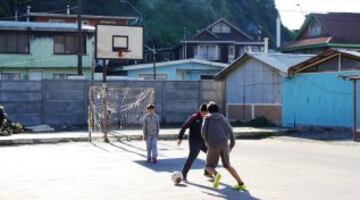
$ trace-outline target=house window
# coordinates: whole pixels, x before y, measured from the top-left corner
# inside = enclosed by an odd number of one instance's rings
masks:
[[[215,33],[229,33],[231,32],[231,28],[227,25],[225,23],[221,22],[222,23],[219,23],[212,27],[212,32]]]
[[[235,59],[235,46],[231,45],[232,46],[228,46],[228,63],[232,63]]]
[[[54,37],[54,54],[77,54],[77,48],[76,35],[58,35]],[[85,55],[86,53],[86,36],[84,36],[83,35],[81,45],[82,43],[82,54]]]
[[[338,63],[338,57],[334,57],[336,58],[333,58],[317,65],[313,66],[302,71],[301,73],[307,73],[324,72],[334,72],[339,70]]]
[[[200,75],[200,79],[203,80],[209,80],[214,78],[214,75]]]
[[[138,74],[138,77],[143,78],[145,79],[143,80],[154,80],[154,75],[152,74]],[[156,80],[167,80],[168,78],[167,76],[169,75],[166,74],[156,74]]]
[[[321,34],[321,28],[320,24],[315,21],[309,26],[309,37],[313,37],[318,36]]]
[[[29,52],[30,42],[29,35],[25,33],[0,33],[0,53],[4,53],[23,54],[28,54]]]
[[[49,19],[48,22],[51,23],[65,23],[65,20],[63,19]]]
[[[145,56],[145,63],[153,62],[152,61],[152,53],[146,53]]]
[[[198,44],[194,49],[194,57],[199,59],[212,60],[219,60],[220,56],[220,51],[218,46],[214,44]]]
[[[353,59],[348,57],[342,56],[341,61],[342,59],[341,71],[348,70],[360,70],[360,60]]]
[[[116,24],[116,21],[110,20],[100,20],[100,24]]]
[[[60,74],[52,74],[52,79],[59,80],[63,80],[68,79],[69,76],[76,76],[76,74],[64,74],[58,73]]]
[[[21,74],[19,73],[1,73],[0,75],[0,79],[2,80],[9,81],[16,80],[20,80],[21,78]]]

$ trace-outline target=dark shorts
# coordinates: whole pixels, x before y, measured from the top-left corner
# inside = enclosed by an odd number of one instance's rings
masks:
[[[206,161],[206,167],[210,167],[214,168],[217,167],[219,159],[220,157],[224,167],[227,168],[230,166],[230,160],[229,156],[230,150],[229,146],[226,141],[221,143],[208,145],[208,149]]]

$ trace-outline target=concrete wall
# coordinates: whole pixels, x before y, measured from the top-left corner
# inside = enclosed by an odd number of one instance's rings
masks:
[[[91,82],[84,80],[44,80],[42,81],[0,81],[0,104],[4,106],[10,118],[15,122],[20,122],[26,125],[32,125],[47,124],[59,128],[66,126],[82,126],[87,124],[88,90]],[[108,86],[125,87],[153,87],[155,90],[155,104],[162,123],[169,124],[176,124],[183,123],[189,115],[196,111],[201,103],[206,103],[212,99],[222,105],[223,105],[222,83],[211,81],[109,81]],[[98,81],[95,85],[101,85]]]

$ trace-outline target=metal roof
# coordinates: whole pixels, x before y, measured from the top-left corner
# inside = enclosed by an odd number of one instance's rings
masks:
[[[196,59],[184,59],[182,60],[168,61],[164,62],[160,62],[156,63],[156,67],[160,67],[174,65],[192,63],[201,64],[210,66],[224,68],[229,65],[223,63],[213,62],[204,60]],[[124,66],[122,69],[126,71],[142,69],[151,68],[153,67],[153,63],[149,63],[151,64],[143,64]]]
[[[0,30],[4,30],[23,31],[43,31],[64,32],[77,32],[77,24],[75,23],[56,23],[50,22],[52,23],[44,22],[33,22],[13,21],[0,21]],[[82,30],[86,32],[93,32],[95,31],[95,27],[83,24],[82,26]]]
[[[246,60],[247,58],[254,59],[258,60],[266,64],[282,73],[286,74],[289,67],[295,65],[311,58],[316,55],[310,54],[295,54],[275,53],[245,53],[245,54],[236,60],[226,68],[218,74],[216,75],[215,79],[219,79],[220,80],[226,77],[228,73],[229,73],[235,69],[242,66],[242,61]]]
[[[115,16],[97,15],[84,14],[83,13],[82,18],[91,19],[114,19],[135,20],[139,18],[140,17],[130,16]],[[30,16],[41,17],[54,17],[71,18],[75,18],[78,16],[75,14],[71,14],[53,13],[48,13],[36,12],[32,12],[28,15]]]

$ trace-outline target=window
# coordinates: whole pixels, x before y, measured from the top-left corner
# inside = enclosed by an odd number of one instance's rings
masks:
[[[30,47],[29,49],[30,44],[29,35],[25,33],[0,33],[0,53],[5,53],[24,54],[28,54],[29,52]]]
[[[21,74],[19,73],[1,73],[0,75],[0,79],[3,80],[9,80],[7,81],[12,80],[20,80],[21,78]]]
[[[152,74],[138,74],[138,77],[143,78],[145,79],[143,80],[154,80],[154,75]],[[156,80],[167,80],[167,74],[156,74]]]
[[[77,48],[76,35],[56,35],[58,36],[54,36],[54,54],[77,54]],[[82,54],[85,55],[86,53],[86,36],[83,36],[82,39],[81,43],[82,45]]]
[[[360,60],[358,60],[348,57],[343,56],[341,57],[342,63],[341,69],[342,71],[345,70],[359,70],[360,68]]]
[[[222,23],[219,23],[212,27],[212,32],[215,33],[229,33],[231,32],[231,28],[227,25],[225,23],[221,22]]]
[[[338,71],[338,57],[334,57],[336,58],[333,58],[317,65],[304,70],[304,71],[301,72],[303,73],[320,72],[325,72]]]
[[[116,24],[116,21],[110,20],[100,20],[100,24]]]
[[[152,53],[145,53],[145,63],[153,62],[152,61]]]
[[[220,56],[220,51],[218,46],[214,44],[200,44],[196,46],[195,45],[194,52],[195,58],[210,60],[219,60]]]
[[[214,77],[214,75],[200,75],[201,80],[207,80],[215,78]]]
[[[320,24],[315,21],[309,26],[309,37],[313,37],[318,36],[321,34],[321,28]]]
[[[76,74],[54,74],[53,73],[52,78],[58,80],[63,80],[68,79],[69,76],[76,76]]]
[[[232,46],[228,46],[228,63],[232,63],[235,59],[235,46],[231,45]]]
[[[51,23],[65,23],[65,20],[63,19],[49,19],[48,21]]]

